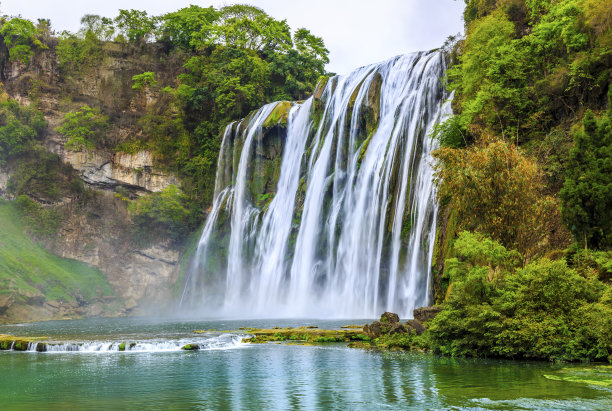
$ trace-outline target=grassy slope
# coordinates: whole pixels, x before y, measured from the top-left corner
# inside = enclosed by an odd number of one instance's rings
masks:
[[[18,301],[25,294],[36,295],[38,290],[44,295],[47,301],[75,301],[77,296],[86,300],[91,300],[99,297],[112,295],[112,289],[100,271],[77,261],[61,258],[48,252],[28,237],[20,220],[18,212],[12,204],[6,201],[0,200],[0,294],[9,294],[15,292]]]

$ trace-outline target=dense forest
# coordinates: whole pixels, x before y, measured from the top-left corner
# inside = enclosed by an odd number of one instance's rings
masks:
[[[434,153],[440,212],[433,263],[434,298],[442,311],[427,323],[425,332],[380,336],[378,346],[426,349],[447,355],[574,360],[612,360],[612,68],[612,3],[604,0],[465,0],[465,36],[452,37],[443,47],[449,66],[443,85],[453,93],[453,116],[435,128],[431,136],[441,145]],[[323,40],[302,27],[296,31],[253,6],[235,5],[218,9],[193,6],[160,16],[149,16],[145,11],[123,10],[113,19],[92,15],[84,15],[80,32],[55,35],[46,19],[35,24],[17,16],[0,20],[0,77],[6,83],[13,66],[29,67],[43,53],[52,53],[58,64],[59,87],[41,83],[35,76],[27,80],[29,105],[21,104],[3,90],[0,105],[0,165],[12,170],[7,188],[30,234],[37,239],[51,238],[66,215],[56,203],[65,196],[73,199],[84,213],[93,214],[86,204],[95,197],[73,170],[41,144],[50,127],[39,107],[46,94],[59,93],[66,112],[52,130],[65,138],[66,150],[83,151],[107,150],[128,154],[147,149],[160,167],[179,176],[182,184],[137,197],[118,187],[115,196],[125,203],[135,243],[162,237],[183,247],[189,234],[199,229],[212,198],[223,127],[270,101],[307,99],[325,72],[328,53]],[[128,75],[130,101],[109,100],[118,107],[91,99],[73,98],[85,72],[101,65],[110,54],[117,53],[135,62]],[[126,125],[132,131],[118,138],[117,130]],[[126,114],[133,101],[139,102],[131,114]]]

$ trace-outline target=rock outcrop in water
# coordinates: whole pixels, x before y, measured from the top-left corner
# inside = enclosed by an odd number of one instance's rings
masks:
[[[414,307],[428,304],[430,296],[430,270],[435,228],[436,210],[429,155],[433,142],[427,137],[430,128],[451,112],[440,80],[444,75],[445,65],[442,53],[432,52],[398,57],[389,61],[361,68],[350,74],[322,80],[311,98],[302,103],[279,102],[268,105],[226,128],[218,163],[214,203],[203,232],[193,265],[183,287],[181,307],[229,315],[371,317],[382,310],[392,310],[409,317]]]

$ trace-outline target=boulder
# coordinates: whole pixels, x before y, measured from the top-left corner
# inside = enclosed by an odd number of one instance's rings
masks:
[[[421,335],[425,330],[425,328],[421,323],[419,320],[415,319],[411,320],[406,321],[406,329],[409,331],[415,331],[416,335]]]
[[[364,325],[363,330],[365,334],[365,335],[372,339],[377,338],[382,334],[382,330],[381,323],[375,320],[372,324],[368,324]]]
[[[383,323],[392,324],[397,323],[399,322],[399,318],[398,314],[387,312],[386,312],[381,315],[380,322]]]
[[[393,335],[394,334],[405,334],[407,331],[403,324],[399,323],[394,323],[391,327],[389,334]]]
[[[434,318],[441,310],[441,306],[429,306],[425,307],[414,309],[413,313],[414,319],[418,320],[421,324],[429,320]]]

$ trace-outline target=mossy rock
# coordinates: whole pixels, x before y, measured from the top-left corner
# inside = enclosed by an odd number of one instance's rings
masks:
[[[48,345],[45,343],[38,343],[36,346],[36,351],[39,352],[46,352],[48,349]]]
[[[15,340],[13,346],[13,350],[18,351],[26,351],[28,348],[29,342],[24,340]]]
[[[181,350],[190,351],[194,351],[199,350],[199,345],[195,344],[187,344],[182,347],[181,346]]]
[[[118,348],[120,352],[121,351],[125,351],[126,349],[126,343],[124,342],[120,344]]]
[[[292,106],[292,103],[287,101],[282,101],[277,103],[277,104],[273,110],[263,123],[263,128],[268,129],[277,126],[286,127],[288,119],[289,112]]]

